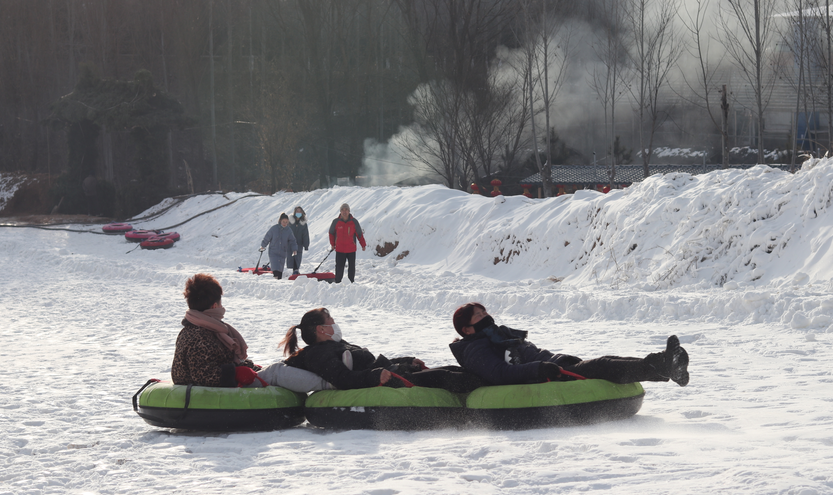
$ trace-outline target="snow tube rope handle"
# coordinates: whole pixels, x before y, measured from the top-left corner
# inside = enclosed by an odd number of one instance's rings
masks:
[[[138,397],[143,390],[151,384],[161,382],[157,379],[149,379],[134,395],[132,399],[133,404],[134,412],[138,412]],[[187,385],[185,401],[183,412],[181,416],[175,419],[180,420],[184,419],[187,414],[190,401],[192,386],[194,385],[191,384]]]
[[[395,373],[391,372],[390,371],[391,377],[391,378],[395,378],[400,380],[407,388],[411,388],[415,386],[413,383],[401,376]]]
[[[562,369],[561,372],[563,374],[574,378],[578,380],[586,380],[586,377],[580,375],[572,372],[567,371]]]

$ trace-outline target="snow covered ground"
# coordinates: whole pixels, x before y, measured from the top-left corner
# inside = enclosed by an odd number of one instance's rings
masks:
[[[162,214],[133,224],[139,228],[175,228],[183,237],[171,250],[142,251],[118,236],[44,229],[0,228],[0,290],[2,378],[0,392],[0,494],[196,493],[515,494],[595,492],[661,494],[668,493],[833,494],[833,257],[833,162],[821,159],[793,176],[767,167],[722,171],[700,176],[668,175],[604,195],[588,191],[546,200],[512,197],[484,198],[435,186],[411,188],[337,188],[303,193],[203,195],[178,202],[170,199],[142,215]],[[586,357],[608,354],[641,355],[663,348],[666,336],[677,333],[691,356],[691,383],[685,389],[670,383],[647,383],[643,409],[632,419],[590,426],[507,432],[455,429],[422,432],[322,431],[306,425],[287,430],[261,433],[208,434],[165,430],[146,425],[132,410],[129,398],[150,377],[167,379],[185,305],[181,290],[187,277],[202,270],[216,274],[225,289],[226,319],[245,335],[254,361],[265,365],[282,357],[276,347],[284,331],[312,307],[328,306],[348,340],[388,356],[417,355],[430,366],[454,362],[447,345],[455,336],[449,317],[457,306],[473,299],[484,303],[498,322],[531,331],[530,340],[542,347]],[[255,266],[260,238],[281,214],[299,204],[309,213],[312,242],[303,267],[309,272],[327,255],[326,229],[345,201],[366,230],[368,251],[359,253],[356,284],[331,285],[301,278],[293,282],[235,272],[238,266]],[[374,250],[387,243],[396,247],[382,258]],[[100,226],[72,225],[71,230],[100,231]],[[332,270],[332,255],[321,270]]]

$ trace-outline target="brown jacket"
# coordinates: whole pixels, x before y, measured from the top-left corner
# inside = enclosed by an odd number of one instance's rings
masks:
[[[192,385],[218,387],[236,387],[234,353],[220,342],[214,332],[194,325],[183,319],[183,327],[177,339],[174,358],[171,369],[171,375],[174,383],[181,385]],[[250,360],[246,360],[241,366],[247,366],[256,370],[260,368],[254,365]]]

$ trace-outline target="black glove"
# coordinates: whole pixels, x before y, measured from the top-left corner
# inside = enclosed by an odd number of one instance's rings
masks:
[[[561,371],[562,371],[561,367],[554,363],[546,361],[541,361],[539,367],[538,372],[538,376],[539,380],[544,381],[558,380],[562,376]]]

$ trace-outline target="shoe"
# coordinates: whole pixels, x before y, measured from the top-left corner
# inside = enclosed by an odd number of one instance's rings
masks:
[[[667,368],[668,377],[680,386],[686,386],[689,382],[690,376],[687,370],[689,359],[687,352],[680,344],[678,337],[673,335],[668,338],[665,354],[665,361]]]

